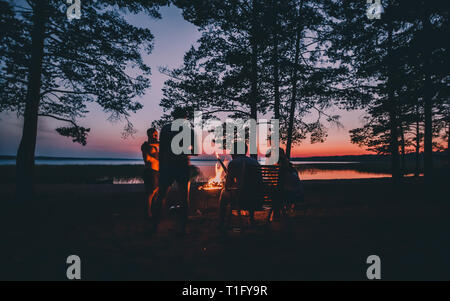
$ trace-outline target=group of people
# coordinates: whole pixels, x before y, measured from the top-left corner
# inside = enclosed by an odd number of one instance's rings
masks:
[[[193,154],[175,154],[171,147],[173,138],[180,132],[172,130],[172,124],[168,123],[162,127],[158,140],[158,132],[154,127],[147,131],[148,140],[142,144],[141,149],[145,166],[144,179],[148,212],[155,232],[160,221],[162,212],[162,205],[172,183],[177,182],[180,197],[178,207],[180,218],[179,234],[185,234],[188,218],[190,179],[190,164],[189,157]],[[247,156],[248,146],[245,146],[245,154],[237,154],[238,145],[235,143],[231,161],[226,169],[225,184],[220,196],[219,228],[223,231],[226,209],[233,199],[238,201],[241,208],[250,212],[250,220],[253,221],[254,213],[262,203],[262,177],[258,168],[259,162],[255,159]],[[303,188],[296,169],[292,166],[283,149],[280,148],[278,165],[280,166],[281,191],[285,200],[289,199],[294,203],[303,199]],[[181,108],[175,108],[172,114],[173,120],[188,119],[188,112]],[[192,130],[192,136],[190,149],[193,149],[194,135]],[[277,210],[277,204],[273,205]],[[239,197],[235,198],[237,193]]]
[[[144,178],[148,208],[148,214],[151,219],[154,229],[156,230],[161,218],[163,200],[166,198],[170,186],[176,181],[180,191],[181,199],[178,207],[181,214],[180,234],[184,234],[188,217],[190,178],[189,155],[185,154],[176,154],[172,151],[171,142],[178,132],[171,130],[171,122],[162,127],[158,142],[158,133],[156,129],[152,128],[147,131],[148,140],[142,144],[141,149],[145,165]],[[177,107],[172,114],[173,120],[188,119],[187,111]]]

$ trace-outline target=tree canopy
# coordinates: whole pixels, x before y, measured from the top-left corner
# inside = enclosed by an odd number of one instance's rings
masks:
[[[167,1],[86,1],[82,4],[82,17],[78,20],[68,20],[66,15],[67,5],[60,1],[50,1],[42,6],[45,11],[38,16],[36,10],[39,1],[29,2],[27,6],[21,6],[15,1],[1,1],[3,20],[7,26],[2,26],[2,30],[0,94],[1,99],[0,110],[16,112],[20,116],[25,115],[26,96],[28,85],[30,61],[32,57],[32,32],[35,18],[45,18],[45,28],[40,91],[39,116],[52,118],[67,122],[67,126],[56,129],[59,133],[72,138],[74,142],[85,144],[89,129],[83,127],[77,122],[88,113],[87,104],[95,102],[109,115],[111,120],[126,120],[126,132],[133,132],[132,124],[128,120],[128,115],[142,108],[136,97],[143,95],[150,86],[150,68],[142,59],[142,53],[152,53],[154,37],[150,30],[136,27],[128,23],[117,8],[134,12],[145,11],[152,17],[159,18],[158,7]]]

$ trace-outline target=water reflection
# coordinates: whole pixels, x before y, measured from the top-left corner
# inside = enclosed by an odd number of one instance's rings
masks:
[[[298,168],[299,175],[302,180],[313,180],[346,179],[354,179],[377,178],[391,177],[391,174],[386,173],[362,171],[356,170],[356,166],[357,162],[313,162],[314,164],[323,165],[333,165],[340,166],[340,168],[334,169],[330,168],[330,169],[307,167],[306,164],[313,164],[310,162],[295,162],[295,166]],[[200,165],[196,164],[202,174],[194,180],[200,182],[205,182],[216,174],[213,166],[214,162],[208,162],[210,165],[204,163]],[[351,168],[353,164],[355,167]],[[341,167],[345,166],[345,168]]]
[[[312,169],[299,170],[299,175],[302,180],[321,180],[344,179],[353,179],[376,178],[380,178],[391,177],[391,174],[384,173],[364,172],[350,169],[346,170],[326,170],[318,169],[310,168]]]
[[[299,175],[302,180],[316,180],[359,179],[380,178],[391,177],[391,174],[380,172],[373,172],[357,170],[356,162],[314,162],[317,164],[323,165],[328,164],[335,165],[336,169],[320,168],[304,166],[310,162],[303,163],[295,162]],[[206,182],[211,178],[215,176],[215,172],[214,161],[204,161],[200,162],[192,162],[200,171],[200,175],[193,179],[194,182]],[[143,182],[141,178],[133,178],[123,179],[115,178],[113,182],[115,184],[142,184]],[[414,175],[405,175],[409,177]]]
[[[114,178],[113,180],[113,184],[121,185],[122,184],[144,184],[144,183],[142,178]]]

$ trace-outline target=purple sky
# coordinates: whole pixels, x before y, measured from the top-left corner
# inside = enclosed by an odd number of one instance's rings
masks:
[[[172,6],[161,9],[162,19],[154,20],[144,15],[128,16],[128,20],[135,25],[150,28],[155,37],[155,47],[152,54],[144,57],[145,62],[152,67],[153,74],[151,78],[152,86],[140,101],[145,107],[130,118],[138,132],[133,138],[122,139],[121,135],[124,124],[107,122],[108,115],[102,112],[100,108],[94,104],[89,107],[90,112],[85,119],[78,121],[81,125],[92,128],[86,147],[73,143],[70,139],[59,136],[54,130],[57,126],[65,124],[43,118],[39,119],[39,128],[36,153],[41,156],[82,157],[140,158],[140,145],[145,139],[145,131],[150,125],[153,120],[158,119],[162,114],[159,102],[162,96],[162,87],[167,77],[159,73],[158,68],[163,65],[171,68],[178,67],[182,64],[184,54],[200,36],[195,26],[185,21],[182,17],[179,9]],[[330,128],[329,135],[326,143],[311,145],[306,141],[295,148],[293,154],[297,156],[310,156],[358,154],[366,153],[363,149],[350,144],[348,130],[360,126],[362,112],[345,112],[338,110],[330,110],[330,113],[341,115],[344,129]],[[14,155],[20,142],[22,122],[14,113],[0,113],[0,155]]]

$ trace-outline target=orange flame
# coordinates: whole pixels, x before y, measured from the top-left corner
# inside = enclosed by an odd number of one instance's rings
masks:
[[[210,178],[206,184],[199,187],[198,189],[207,191],[212,190],[219,190],[223,188],[224,184],[224,171],[220,163],[218,161],[215,166],[215,176],[211,178]],[[216,153],[216,157],[219,158],[219,157]]]

